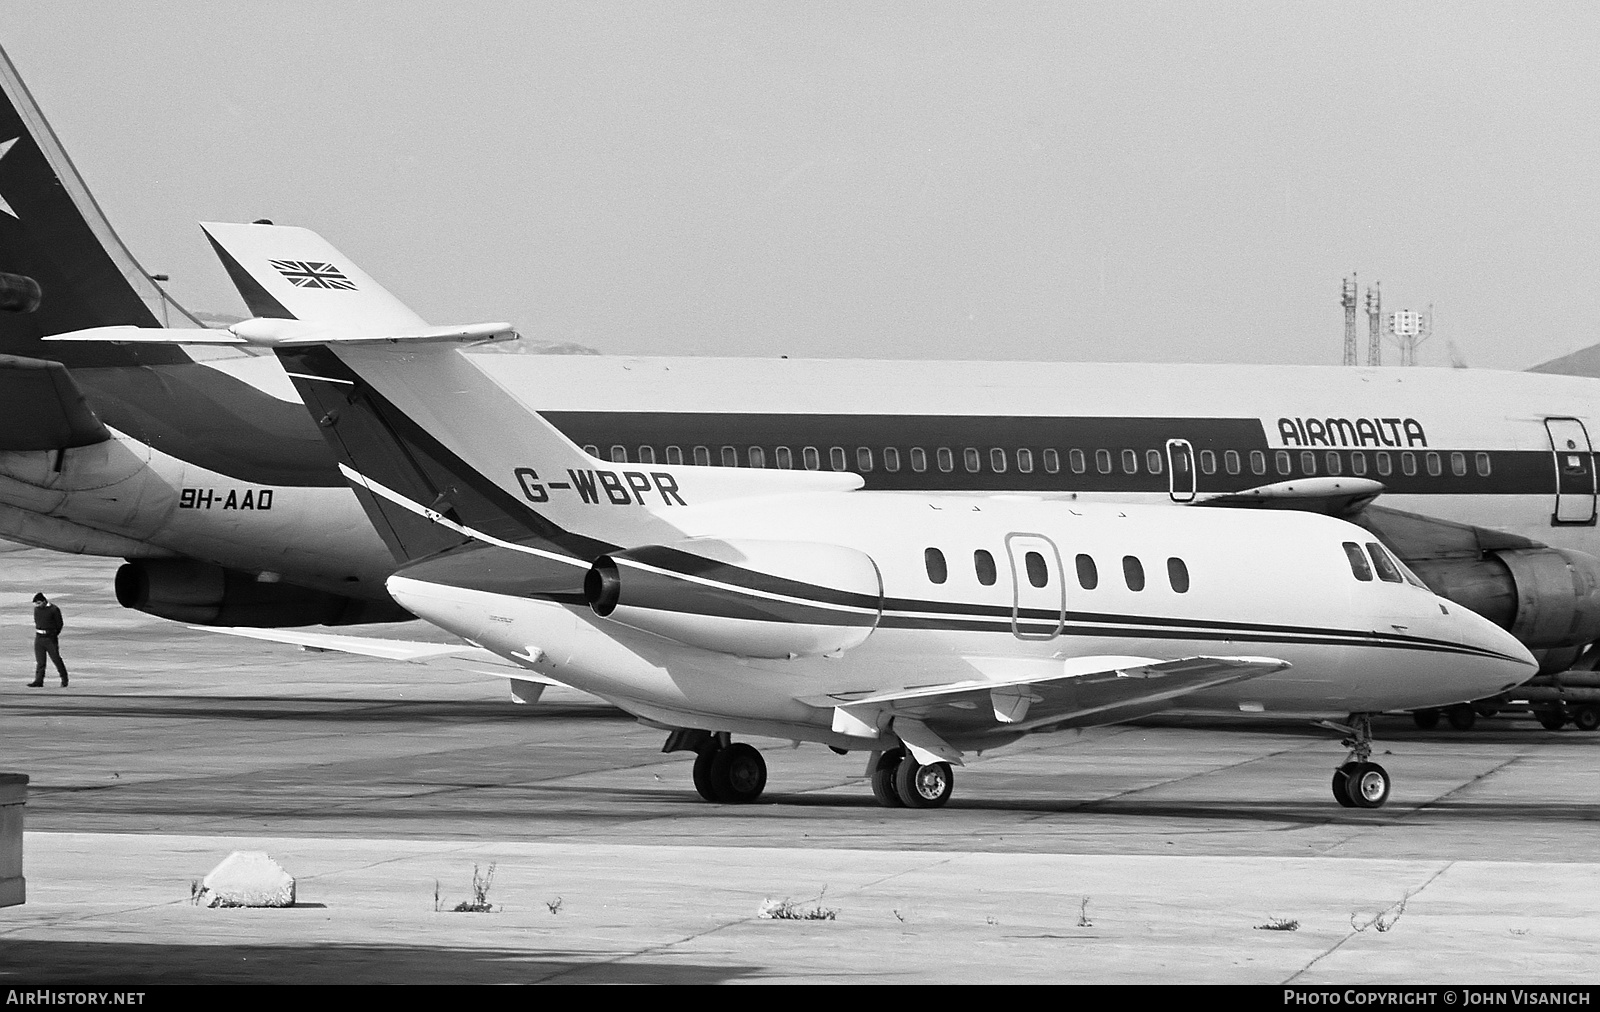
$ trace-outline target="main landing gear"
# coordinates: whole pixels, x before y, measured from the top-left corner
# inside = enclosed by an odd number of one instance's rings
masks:
[[[921,809],[941,807],[947,802],[953,790],[954,776],[951,764],[944,762],[922,765],[902,747],[875,754],[869,774],[873,795],[881,806]]]
[[[1384,804],[1390,793],[1391,782],[1388,773],[1381,765],[1371,762],[1371,713],[1356,713],[1349,716],[1345,725],[1322,721],[1323,726],[1342,732],[1347,736],[1340,743],[1350,750],[1346,760],[1333,774],[1332,790],[1335,799],[1342,807],[1377,808]]]
[[[695,751],[696,758],[693,768],[693,783],[698,793],[707,801],[725,804],[744,804],[756,801],[763,792],[767,778],[766,764],[759,750],[748,744],[732,742],[729,732],[710,732],[695,730],[682,730],[671,733],[662,752]]]

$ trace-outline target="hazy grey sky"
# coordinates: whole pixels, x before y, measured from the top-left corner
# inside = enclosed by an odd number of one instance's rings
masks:
[[[1338,282],[1351,269],[1383,282],[1386,308],[1436,306],[1439,332],[1422,359],[1443,363],[1448,337],[1472,365],[1518,368],[1600,341],[1600,4],[1137,3],[222,3],[54,4],[0,0],[0,39],[129,247],[194,309],[243,311],[194,222],[263,218],[315,228],[434,323],[508,319],[528,334],[618,353],[1078,359],[1338,363],[1343,345]]]

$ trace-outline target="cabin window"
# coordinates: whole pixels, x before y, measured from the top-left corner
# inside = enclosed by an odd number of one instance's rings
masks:
[[[1146,451],[1146,469],[1150,474],[1157,475],[1161,474],[1163,470],[1163,461],[1161,452],[1153,449]]]
[[[802,459],[805,470],[815,471],[820,470],[820,452],[815,446],[807,446],[802,449]]]
[[[1202,473],[1208,475],[1215,474],[1217,469],[1217,460],[1214,451],[1207,449],[1200,451],[1199,455],[1200,467]],[[1159,471],[1153,471],[1153,473],[1159,473]],[[1157,458],[1159,463],[1159,454]]]
[[[683,455],[681,447],[674,445],[668,445],[665,450],[665,459],[667,464],[672,465],[681,465],[683,462]]]
[[[1025,448],[1021,448],[1016,451],[1017,470],[1022,473],[1032,473],[1033,469],[1033,455],[1031,450]]]
[[[1391,559],[1386,551],[1379,543],[1367,543],[1367,549],[1378,577],[1384,582],[1399,583],[1405,582],[1398,569]]]
[[[1138,469],[1138,457],[1136,451],[1129,449],[1124,449],[1121,454],[1121,463],[1123,472],[1127,474],[1135,474]]]
[[[967,472],[972,473],[977,473],[981,467],[981,455],[977,449],[968,447],[964,449],[963,454],[964,465]]]
[[[1488,477],[1491,473],[1491,466],[1490,455],[1485,452],[1477,452],[1475,456],[1476,471],[1479,476]]]
[[[992,470],[996,473],[1004,473],[1007,469],[1008,464],[1007,457],[1005,450],[1000,448],[993,448],[990,452],[990,465]]]
[[[1303,474],[1312,475],[1316,474],[1316,456],[1314,452],[1310,451],[1302,451],[1300,454],[1300,467]]]
[[[917,473],[922,473],[926,471],[927,467],[927,459],[925,451],[920,447],[915,447],[910,450],[909,456],[912,470]]]
[[[1362,476],[1367,473],[1367,459],[1365,453],[1361,451],[1353,451],[1351,455],[1351,471],[1353,475]]]
[[[1080,449],[1074,448],[1069,451],[1069,465],[1073,474],[1083,474],[1086,470],[1086,460],[1084,452]]]
[[[974,555],[974,568],[979,583],[984,586],[993,586],[997,580],[997,571],[995,561],[991,553],[985,550],[975,550]]]
[[[612,445],[609,449],[610,458],[612,462],[623,463],[628,463],[628,454],[626,448],[621,445]]]
[[[926,571],[930,581],[935,584],[944,584],[948,577],[948,572],[945,557],[939,549],[930,547],[926,549],[924,554]]]
[[[1097,470],[1102,474],[1107,474],[1111,473],[1112,467],[1111,455],[1108,449],[1098,449],[1095,454]]]
[[[846,456],[844,448],[835,446],[830,449],[830,466],[833,471],[843,471],[847,469]]]
[[[1122,562],[1126,585],[1130,591],[1142,591],[1145,586],[1145,575],[1142,564],[1138,558],[1133,556],[1124,556]]]
[[[1231,449],[1224,451],[1223,458],[1224,470],[1229,475],[1238,475],[1241,471],[1241,461],[1239,452]]]
[[[1170,584],[1174,592],[1181,594],[1187,593],[1190,587],[1190,576],[1186,565],[1182,559],[1170,556],[1167,561],[1167,570]]]
[[[1451,453],[1451,469],[1454,476],[1460,477],[1467,475],[1467,465],[1465,453],[1457,451]]]
[[[654,464],[656,461],[654,447],[647,445],[641,445],[637,451],[637,459],[639,463],[648,464]]]
[[[1378,451],[1375,455],[1376,472],[1380,476],[1389,476],[1392,472],[1392,459],[1389,453],[1385,451]]]
[[[592,444],[584,444],[582,448],[584,452],[593,457],[599,458],[600,454],[596,445]]]
[[[1048,583],[1048,571],[1044,557],[1038,551],[1027,551],[1024,558],[1025,569],[1030,584],[1036,588],[1044,588]]]
[[[1098,575],[1096,563],[1092,557],[1086,554],[1078,554],[1075,561],[1078,579],[1081,587],[1086,590],[1094,590],[1098,584]]]
[[[698,466],[710,466],[711,462],[710,452],[707,446],[698,445],[693,448],[693,456],[694,464]]]
[[[859,447],[857,451],[857,466],[859,471],[863,473],[872,472],[874,463],[871,449],[866,447]]]
[[[1430,451],[1425,456],[1427,471],[1430,476],[1436,477],[1442,475],[1442,461],[1439,453]]]
[[[775,449],[775,466],[781,469],[793,469],[794,463],[792,452],[790,448],[786,446],[780,446]]]
[[[898,449],[893,447],[886,447],[883,451],[883,458],[885,469],[891,473],[900,471],[900,457]]]
[[[766,459],[764,449],[758,446],[752,446],[748,448],[747,455],[748,464],[752,468],[764,468],[766,465]]]
[[[729,446],[723,446],[720,452],[721,462],[721,466],[732,468],[738,466],[738,456],[736,448]]]
[[[1250,463],[1252,474],[1259,476],[1263,476],[1267,473],[1266,456],[1264,451],[1250,451]]]
[[[1291,456],[1289,452],[1285,450],[1280,450],[1275,453],[1275,466],[1278,474],[1283,475],[1287,475],[1291,473],[1292,467]]]
[[[1054,474],[1058,473],[1060,469],[1059,455],[1057,450],[1052,449],[1045,449],[1042,453],[1044,468],[1047,473]]]
[[[940,447],[937,452],[937,462],[939,470],[944,473],[949,473],[953,471],[954,467],[952,450],[947,447]]]
[[[1401,469],[1404,475],[1409,476],[1414,476],[1417,472],[1417,464],[1415,454],[1409,451],[1401,452]]]
[[[1342,473],[1342,459],[1341,454],[1337,451],[1328,451],[1325,455],[1326,472],[1331,475],[1337,475]]]
[[[1356,579],[1363,582],[1369,582],[1373,580],[1373,573],[1370,565],[1365,555],[1358,544],[1350,542],[1346,542],[1342,544],[1352,572]]]

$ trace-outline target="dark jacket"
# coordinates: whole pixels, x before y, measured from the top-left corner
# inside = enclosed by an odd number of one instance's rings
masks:
[[[52,637],[59,636],[64,624],[61,611],[56,605],[47,603],[34,606],[34,621],[36,631]]]

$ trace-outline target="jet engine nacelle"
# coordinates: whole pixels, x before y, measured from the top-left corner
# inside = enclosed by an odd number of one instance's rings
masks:
[[[1506,629],[1530,649],[1574,646],[1600,639],[1600,559],[1581,552],[1548,548],[1491,551],[1478,560],[1444,560],[1415,562],[1412,567],[1435,592],[1474,611]]]
[[[284,583],[262,582],[249,574],[190,559],[133,560],[120,567],[115,578],[115,594],[120,605],[168,619],[191,624],[258,627],[284,627],[315,624],[336,625],[409,620],[412,616],[392,602],[363,600]]]
[[[830,654],[856,647],[869,637],[882,613],[882,580],[875,562],[863,552],[831,544],[757,540],[694,539],[674,544],[638,547],[599,558],[585,577],[585,595],[595,614],[629,627],[703,649],[745,657],[784,658]]]
[[[42,294],[40,286],[33,278],[23,275],[0,272],[0,310],[17,313],[30,313],[37,310],[41,302]]]

